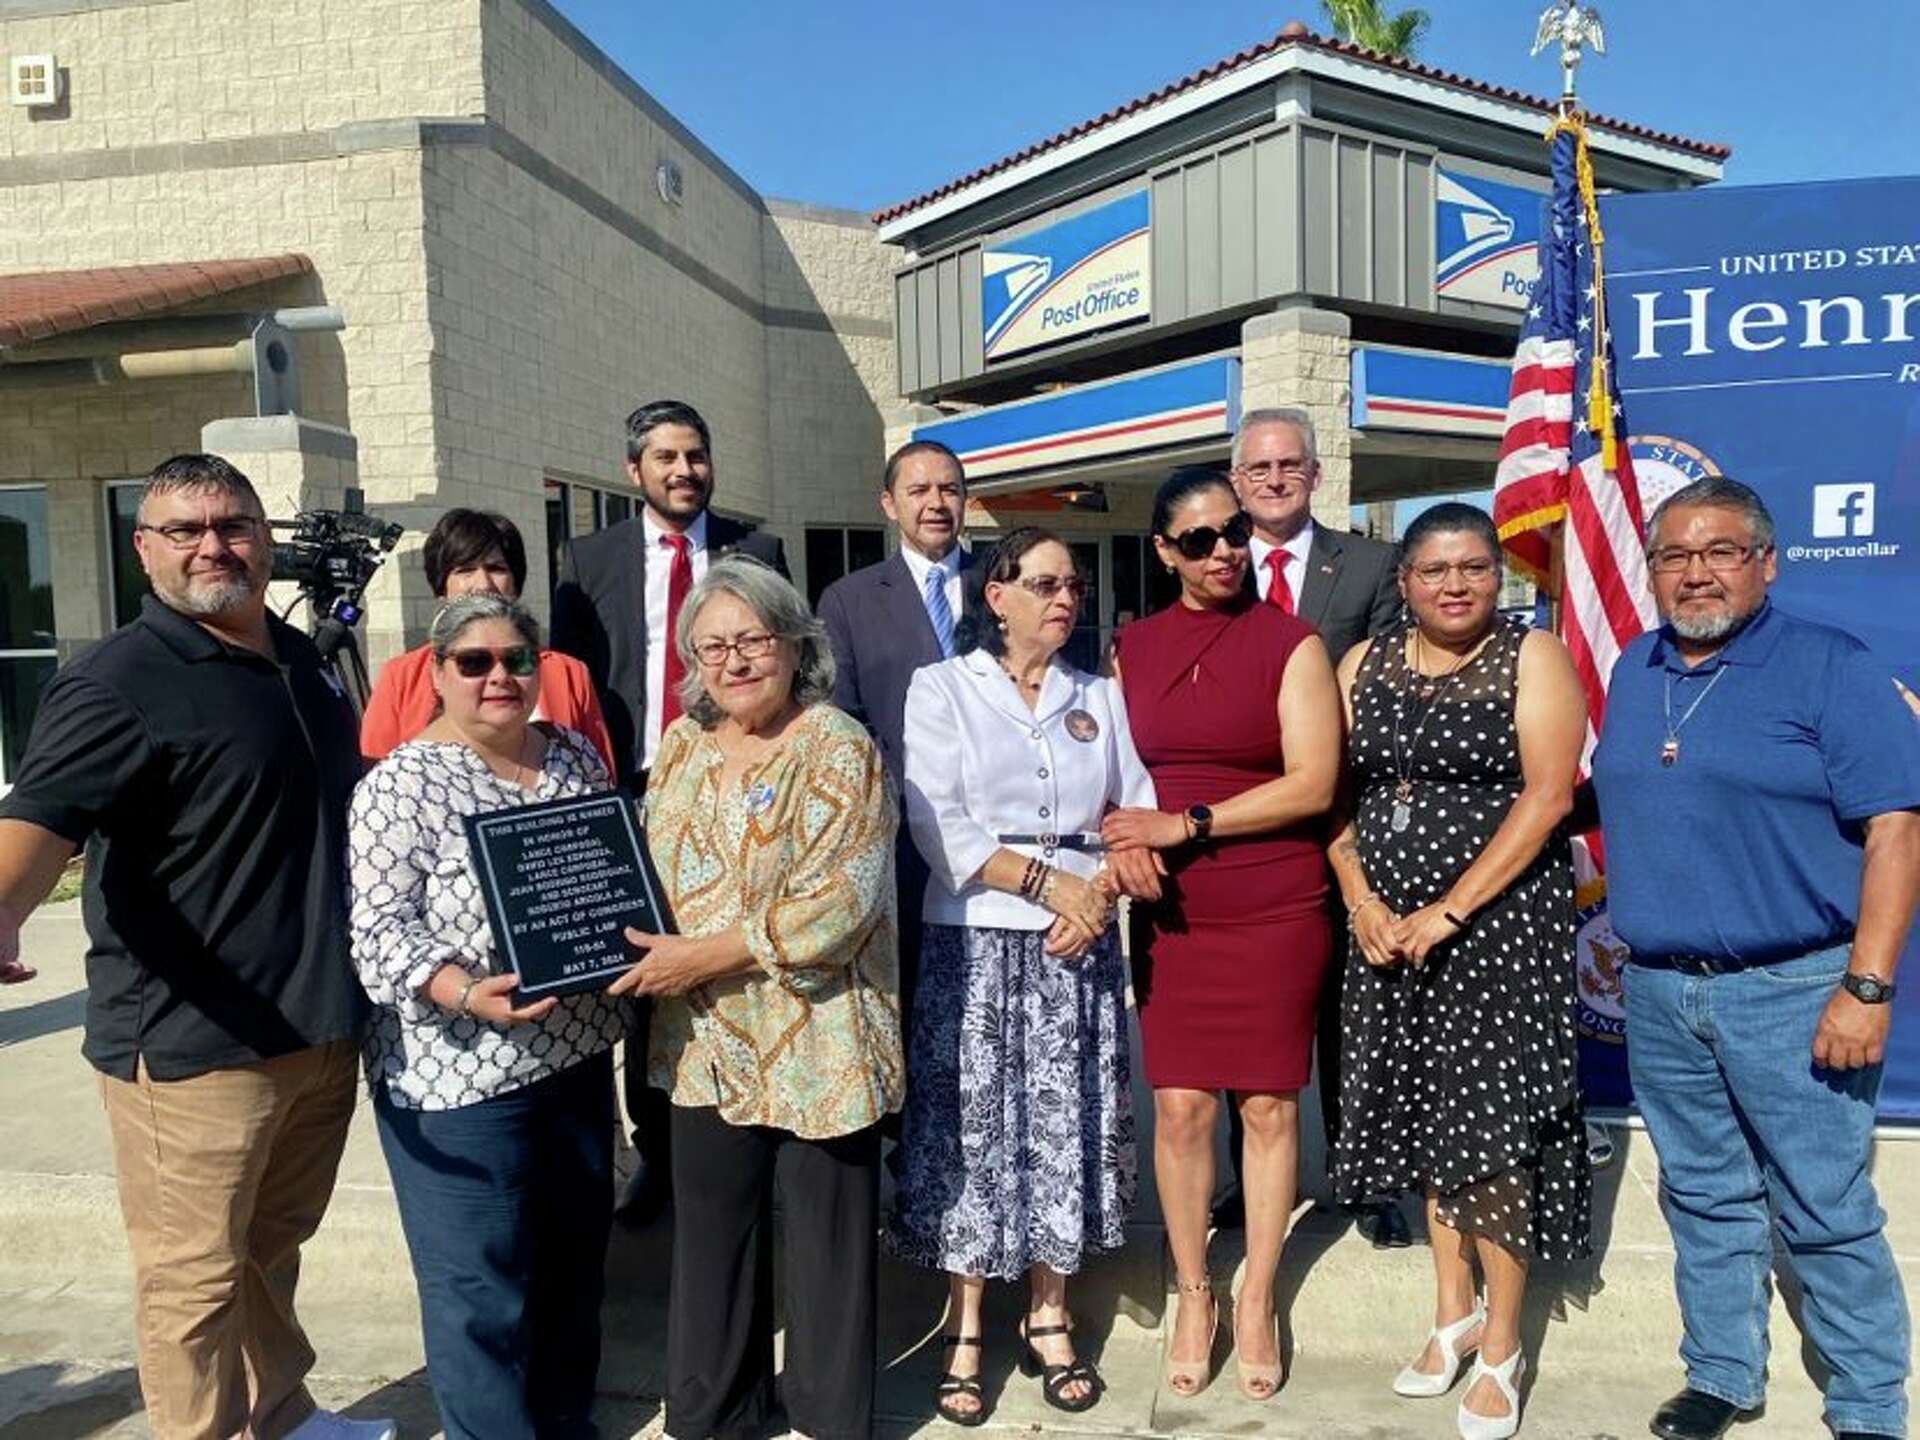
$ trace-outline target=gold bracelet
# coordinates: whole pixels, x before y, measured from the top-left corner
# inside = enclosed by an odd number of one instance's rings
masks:
[[[1041,884],[1037,898],[1039,904],[1044,908],[1051,909],[1051,901],[1058,875],[1057,868],[1048,865],[1045,869],[1045,877]]]
[[[1385,903],[1376,892],[1369,891],[1359,902],[1349,908],[1348,915],[1350,921],[1357,919],[1358,914],[1362,912],[1366,906],[1372,903]]]

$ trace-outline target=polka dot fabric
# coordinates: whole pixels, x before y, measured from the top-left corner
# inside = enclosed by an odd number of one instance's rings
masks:
[[[1415,1191],[1435,1194],[1442,1220],[1529,1259],[1568,1259],[1589,1253],[1591,1183],[1578,1086],[1574,1020],[1575,940],[1571,855],[1565,836],[1556,832],[1525,871],[1456,937],[1431,951],[1424,967],[1372,968],[1351,944],[1343,1002],[1342,1134],[1334,1156],[1334,1186],[1344,1200]],[[1350,761],[1357,793],[1359,852],[1369,885],[1400,916],[1439,899],[1487,846],[1523,787],[1514,706],[1523,624],[1503,619],[1483,650],[1429,701],[1407,662],[1407,626],[1376,639],[1355,677]],[[1410,766],[1409,823],[1398,833],[1392,828],[1396,784]]]

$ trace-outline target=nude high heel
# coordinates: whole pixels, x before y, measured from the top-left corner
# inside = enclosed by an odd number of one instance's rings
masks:
[[[1194,1398],[1206,1389],[1212,1377],[1212,1353],[1217,1336],[1219,1313],[1218,1299],[1213,1296],[1211,1281],[1204,1278],[1198,1282],[1177,1281],[1177,1289],[1181,1294],[1209,1296],[1211,1313],[1205,1359],[1199,1362],[1178,1362],[1169,1358],[1166,1364],[1166,1383],[1169,1390],[1179,1398]]]

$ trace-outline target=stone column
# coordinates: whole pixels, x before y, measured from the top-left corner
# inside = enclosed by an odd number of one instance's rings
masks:
[[[1315,520],[1342,533],[1350,528],[1351,454],[1350,324],[1346,315],[1305,305],[1287,305],[1247,320],[1242,327],[1242,413],[1258,408],[1289,407],[1305,409],[1315,423],[1322,477],[1312,506]]]

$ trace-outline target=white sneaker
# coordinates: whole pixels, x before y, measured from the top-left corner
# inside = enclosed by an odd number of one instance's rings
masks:
[[[388,1419],[364,1420],[353,1419],[325,1409],[317,1409],[287,1436],[287,1440],[397,1440],[398,1430],[395,1422]]]

